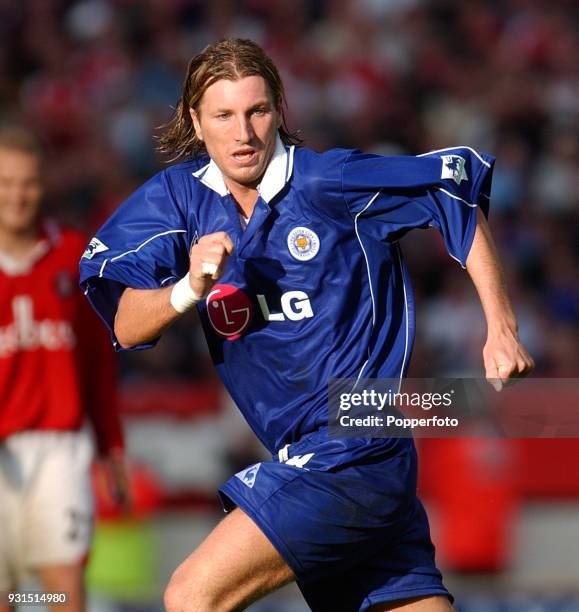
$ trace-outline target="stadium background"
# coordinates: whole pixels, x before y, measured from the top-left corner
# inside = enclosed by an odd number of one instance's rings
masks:
[[[262,44],[280,67],[286,85],[290,123],[312,147],[352,146],[379,153],[414,153],[464,143],[497,156],[490,221],[507,274],[522,337],[537,362],[536,374],[545,377],[577,377],[579,370],[579,284],[576,277],[579,254],[579,12],[573,2],[520,0],[454,2],[417,0],[143,0],[0,0],[0,122],[23,121],[40,135],[47,148],[48,209],[52,215],[91,234],[126,195],[163,165],[154,152],[153,129],[167,120],[178,97],[185,66],[192,55],[217,38],[233,35],[252,38]],[[180,320],[153,351],[121,355],[122,403],[134,476],[135,512],[131,518],[118,516],[108,503],[98,474],[100,518],[89,576],[91,610],[158,609],[164,583],[175,566],[220,516],[213,491],[231,472],[252,462],[260,452],[222,392],[210,365],[195,315]],[[422,489],[431,517],[441,562],[459,599],[459,610],[579,611],[579,444],[574,440],[520,442],[480,438],[466,442],[422,444]],[[480,306],[468,280],[432,232],[417,232],[402,243],[414,280],[418,306],[418,337],[411,368],[412,376],[479,375],[485,331]],[[297,611],[306,609],[292,588],[258,605],[255,610]]]

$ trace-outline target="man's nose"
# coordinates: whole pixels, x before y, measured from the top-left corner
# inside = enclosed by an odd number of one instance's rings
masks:
[[[239,118],[238,122],[237,133],[237,140],[242,143],[247,143],[251,141],[254,135],[254,131],[251,122],[249,118],[244,116],[244,117]]]

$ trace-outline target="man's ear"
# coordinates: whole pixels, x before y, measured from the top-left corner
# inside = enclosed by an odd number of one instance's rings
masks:
[[[190,117],[191,117],[196,136],[201,141],[203,141],[203,139],[201,127],[198,116],[194,109],[190,108],[189,109]]]

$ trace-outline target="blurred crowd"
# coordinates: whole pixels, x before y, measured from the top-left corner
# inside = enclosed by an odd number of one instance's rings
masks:
[[[209,42],[228,35],[252,38],[264,46],[281,70],[287,91],[289,124],[311,148],[354,147],[385,154],[413,154],[463,143],[497,156],[491,204],[491,225],[505,266],[523,337],[536,361],[539,376],[574,377],[579,370],[579,275],[579,10],[575,2],[519,0],[453,2],[449,0],[236,0],[0,0],[0,122],[23,121],[37,131],[48,149],[48,206],[51,214],[91,234],[134,188],[164,165],[155,152],[154,129],[168,120],[179,96],[186,63]],[[482,373],[481,349],[486,329],[472,288],[432,231],[403,240],[417,295],[419,334],[411,372],[415,376]],[[124,376],[134,380],[159,377],[190,378],[212,376],[196,317],[183,319],[155,350],[122,358]]]

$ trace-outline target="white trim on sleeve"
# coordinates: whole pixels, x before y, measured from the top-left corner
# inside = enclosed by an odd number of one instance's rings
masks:
[[[110,259],[105,259],[102,265],[98,276],[102,278],[106,264],[110,261],[111,263],[129,254],[138,252],[146,245],[157,238],[170,234],[177,233],[187,233],[187,230],[178,229],[170,230],[156,234],[152,236],[147,239],[134,249],[129,250],[114,257]]]
[[[474,149],[468,146],[456,146],[454,147],[449,147],[431,151],[417,155],[415,157],[421,157],[452,150],[465,149],[471,151],[483,164],[489,168],[491,167],[491,164],[482,158],[482,156]]]

